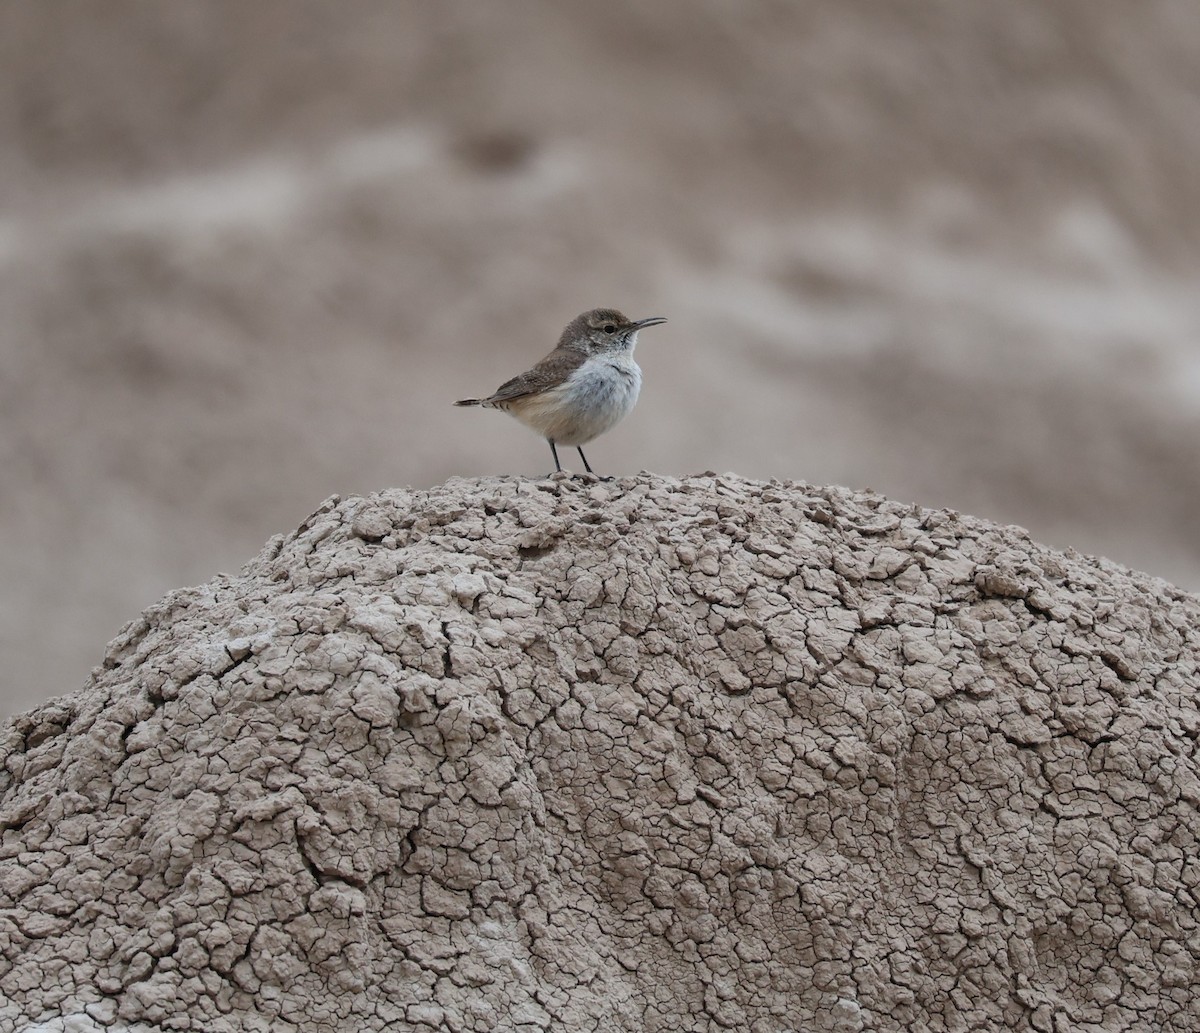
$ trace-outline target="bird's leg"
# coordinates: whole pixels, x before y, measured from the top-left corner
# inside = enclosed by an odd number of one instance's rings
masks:
[[[578,452],[587,472],[596,476],[597,476],[590,466],[583,452],[581,447],[577,447]],[[607,477],[599,477],[600,480],[605,481],[613,480],[612,475]]]
[[[554,441],[550,439],[547,439],[550,446],[555,463],[556,468],[556,472],[562,472],[562,470]]]

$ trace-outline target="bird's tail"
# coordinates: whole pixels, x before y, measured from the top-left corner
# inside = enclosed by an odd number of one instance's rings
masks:
[[[472,398],[455,401],[453,405],[460,406],[477,406],[482,404],[483,399]]]

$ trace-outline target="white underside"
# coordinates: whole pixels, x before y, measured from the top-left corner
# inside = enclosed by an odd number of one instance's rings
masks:
[[[627,355],[591,356],[559,386],[531,397],[515,400],[502,406],[512,415],[548,440],[567,446],[581,446],[611,429],[633,409],[640,391],[641,371],[631,356]]]

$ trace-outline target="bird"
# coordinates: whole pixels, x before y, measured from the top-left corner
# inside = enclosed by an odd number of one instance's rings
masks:
[[[662,316],[632,321],[616,309],[598,308],[582,313],[566,325],[555,348],[529,370],[509,380],[488,397],[457,400],[456,406],[481,406],[505,411],[548,440],[557,472],[562,471],[556,446],[560,444],[576,448],[588,474],[595,474],[581,447],[614,427],[633,409],[641,389],[642,374],[633,356],[639,330],[667,322]]]

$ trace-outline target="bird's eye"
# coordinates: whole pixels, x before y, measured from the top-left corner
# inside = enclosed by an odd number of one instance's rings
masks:
[[[616,330],[616,326],[610,323],[605,325],[604,325],[603,329],[606,334],[613,334]]]

